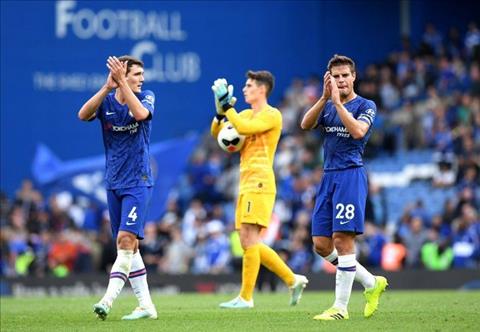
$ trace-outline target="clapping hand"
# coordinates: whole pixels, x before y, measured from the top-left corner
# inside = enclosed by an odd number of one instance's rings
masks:
[[[228,104],[232,106],[236,103],[236,99],[233,95],[233,91],[234,89],[233,85],[228,85],[226,79],[221,78],[214,81],[214,83],[211,88],[214,94],[215,103],[217,114],[222,115],[224,114],[223,106]]]

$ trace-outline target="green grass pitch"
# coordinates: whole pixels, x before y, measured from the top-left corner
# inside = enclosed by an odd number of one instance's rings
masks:
[[[218,303],[232,298],[229,294],[214,295],[192,294],[170,295],[155,295],[154,299],[159,313],[159,320],[121,321],[121,316],[128,313],[137,305],[134,296],[121,296],[116,302],[106,321],[97,320],[92,312],[92,305],[99,299],[90,297],[59,297],[14,299],[8,298],[1,298],[1,331],[107,331],[111,332],[128,331],[192,331],[196,332],[205,331],[211,332],[222,331],[244,331],[248,332],[261,331],[273,332],[288,331],[304,332],[309,331],[472,331],[478,331],[480,312],[480,291],[471,292],[453,291],[387,291],[382,297],[379,310],[371,319],[363,319],[363,295],[359,292],[353,292],[349,307],[350,321],[315,322],[312,317],[330,306],[333,301],[333,290],[329,292],[305,292],[300,304],[295,307],[288,307],[288,294],[282,292],[273,294],[263,293],[255,293],[255,308],[246,310],[227,310],[218,308]]]

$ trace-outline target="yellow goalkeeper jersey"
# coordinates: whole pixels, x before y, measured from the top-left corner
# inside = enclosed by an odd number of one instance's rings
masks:
[[[255,114],[252,109],[247,109],[238,114],[235,109],[231,108],[225,114],[228,120],[236,129],[241,134],[246,136],[245,142],[241,151],[240,170],[240,183],[239,194],[250,192],[263,193],[276,193],[276,187],[273,166],[274,156],[281,133],[282,127],[282,117],[279,110],[268,105]],[[216,138],[223,124],[214,119],[211,128],[211,134]]]

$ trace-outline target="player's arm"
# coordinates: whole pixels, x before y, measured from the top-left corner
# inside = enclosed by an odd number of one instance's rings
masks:
[[[301,128],[304,130],[309,130],[317,127],[318,125],[318,120],[320,116],[320,115],[323,111],[328,100],[323,98],[323,95],[305,114],[301,122]]]
[[[210,132],[212,136],[216,139],[221,129],[224,127],[225,123],[225,122],[221,116],[216,115],[213,119],[211,125]]]
[[[92,120],[96,116],[96,112],[105,98],[111,91],[117,87],[116,83],[113,80],[111,74],[109,74],[106,82],[99,91],[86,102],[84,104],[81,108],[78,113],[78,117],[80,120],[87,121]]]
[[[149,90],[142,91],[140,101],[144,108],[146,108],[149,113],[149,114],[145,120],[151,120],[153,116],[154,112],[155,96],[153,92]]]
[[[124,80],[119,81],[119,87],[125,98],[126,103],[134,117],[138,121],[142,121],[147,119],[150,117],[150,113],[135,95],[128,85],[125,79]]]
[[[351,113],[344,107],[342,103],[336,104],[335,102],[334,105],[341,120],[343,124],[354,139],[360,139],[364,137],[368,130],[370,126],[367,122],[360,120],[355,119]]]
[[[225,78],[220,78],[215,81],[212,90],[214,93],[217,110],[217,115],[222,116],[226,116],[228,120],[235,128],[240,135],[249,135],[264,132],[274,127],[277,123],[273,112],[261,112],[253,119],[247,119],[240,116],[233,107],[236,99],[233,96],[233,86],[228,84]],[[220,105],[222,109],[218,109]]]
[[[122,93],[125,98],[126,103],[134,117],[136,121],[141,121],[145,120],[150,117],[150,112],[140,101],[135,95],[128,85],[126,78],[127,65],[127,61],[121,62],[115,57],[109,57],[107,61],[107,65],[111,72],[113,77],[118,84],[118,87]]]
[[[254,119],[249,119],[241,117],[233,107],[225,109],[225,114],[228,120],[235,128],[239,134],[244,135],[251,135],[264,132],[270,130],[277,124],[278,120],[275,116],[275,113],[270,111],[258,113]]]
[[[227,81],[223,78],[217,79],[212,87],[212,91],[214,92],[214,100],[215,104],[216,114],[212,121],[211,125],[211,129],[210,131],[212,136],[216,139],[220,130],[224,127],[225,123],[224,118],[225,120],[225,113],[222,107],[222,105],[217,95],[219,86],[222,85],[226,86],[224,93],[226,93],[224,103],[227,103],[233,107],[237,100],[233,95],[233,87],[231,84],[229,88]]]
[[[305,130],[309,130],[318,126],[318,122],[319,118],[325,107],[325,106],[331,95],[330,78],[330,73],[327,71],[324,75],[324,87],[323,92],[321,97],[305,114],[302,120],[301,124],[301,128]]]

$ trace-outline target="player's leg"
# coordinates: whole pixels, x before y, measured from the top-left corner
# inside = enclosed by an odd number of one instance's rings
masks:
[[[338,189],[334,195],[334,200],[339,208],[335,212],[337,217],[334,220],[334,231],[350,231],[354,232],[358,235],[363,233],[365,214],[365,207],[368,190],[367,174],[365,169],[361,167],[342,172],[340,184]],[[373,276],[362,266],[357,263],[357,273],[360,273],[359,277],[366,288],[365,292],[366,304],[364,310],[364,317],[371,317],[377,309],[380,297],[388,285],[386,278],[379,276]],[[341,254],[339,250],[339,264]],[[352,191],[351,188],[356,188],[356,191]]]
[[[251,301],[253,297],[253,293],[260,266],[260,253],[259,249],[260,243],[260,226],[252,224],[242,223],[239,232],[240,236],[240,240],[244,253],[242,264],[242,286],[240,292],[240,297],[247,301]]]
[[[364,316],[369,317],[374,314],[378,307],[379,299],[381,295],[385,290],[388,285],[387,279],[382,276],[373,276],[367,269],[357,262],[356,267],[355,281],[360,282],[365,289],[364,294],[366,300],[366,304],[364,310]],[[325,237],[314,237],[313,239],[315,251],[326,260],[336,266],[338,265],[338,255],[337,251],[333,246],[333,242],[331,238]]]
[[[107,190],[107,198],[112,234],[114,239],[117,240],[121,221],[121,198],[120,193],[116,190]],[[105,320],[113,304],[111,300],[108,300],[110,296],[107,296],[108,290],[107,286],[107,291],[103,298],[97,303],[93,307],[94,311],[100,319]],[[118,281],[119,282],[123,279],[121,273],[118,273],[115,263],[110,273],[109,286],[114,283]],[[116,263],[118,267],[117,261],[118,259],[118,255],[117,257]],[[124,278],[126,281],[126,273]],[[110,292],[112,292],[111,287],[110,288]],[[117,251],[117,256],[118,254],[118,249]]]
[[[133,291],[138,301],[138,307],[128,315],[122,317],[123,320],[134,320],[144,318],[157,319],[157,312],[151,298],[147,281],[147,272],[139,250],[138,251],[139,239],[143,239],[144,225],[148,209],[147,208],[150,200],[152,189],[151,187],[136,187],[128,189],[125,194],[122,204],[122,229],[136,235],[136,243],[130,272],[128,276]]]
[[[260,232],[260,226],[251,224],[242,223],[239,231],[241,244],[244,251],[242,262],[242,282],[239,296],[232,300],[220,304],[220,308],[233,308],[237,309],[250,308],[254,306],[253,301],[253,293],[260,266],[260,254],[259,250]]]
[[[364,312],[364,317],[369,318],[378,310],[379,300],[382,294],[386,289],[388,285],[388,282],[386,278],[382,276],[375,276],[375,282],[373,287],[365,290],[364,294],[366,301]]]
[[[336,298],[333,306],[346,312],[347,312],[348,305],[356,272],[355,240],[355,233],[347,232],[334,232],[333,237],[333,243],[339,254],[336,275],[336,281],[335,294]]]
[[[368,187],[366,179],[366,174],[364,168],[357,168],[355,169],[339,172],[339,176],[342,180],[337,188],[335,192],[335,209],[333,217],[336,221],[338,215],[340,222],[347,226],[355,223],[358,224],[357,229],[351,229],[358,233],[363,232],[363,224],[365,203]],[[333,244],[332,240],[327,238],[317,238],[314,242],[315,251],[325,259],[335,265],[338,265],[338,253]],[[365,289],[370,289],[374,287],[375,281],[375,277],[365,269],[362,265],[357,262],[356,269],[355,280],[361,283]],[[351,188],[356,188],[357,191],[351,190]]]
[[[349,319],[348,310],[348,304],[350,297],[356,270],[356,260],[354,250],[355,233],[347,232],[335,232],[333,235],[333,244],[339,252],[336,274],[335,297],[335,301],[332,307],[328,309],[321,314],[314,317],[317,320],[336,320]],[[316,239],[317,245],[323,239]]]
[[[332,238],[333,234],[333,194],[336,183],[334,182],[335,174],[331,172],[326,172],[323,177],[318,190],[312,217],[312,238],[316,251],[322,251],[322,253],[330,252],[333,248],[334,243]],[[315,316],[314,317],[315,320],[336,320],[349,319],[348,313],[345,309],[337,308],[334,306]],[[332,262],[336,262],[333,258]]]
[[[133,291],[138,301],[138,306],[129,314],[122,317],[122,320],[133,320],[145,318],[154,319],[158,317],[156,309],[151,299],[147,278],[147,272],[139,250],[137,250],[133,256],[131,271],[129,275],[129,280]]]
[[[117,237],[117,256],[111,270],[109,282],[106,293],[100,302],[108,304],[111,306],[120,293],[129,275],[135,247],[136,237],[134,234],[120,230]]]
[[[314,251],[327,261],[336,266],[338,265],[338,251],[334,248],[332,239],[327,237],[313,237]],[[362,265],[357,261],[355,279],[357,282],[361,283],[365,290],[374,288],[375,284],[375,277]]]
[[[309,280],[303,275],[295,275],[291,269],[287,265],[274,250],[267,245],[259,241],[260,260],[262,265],[263,265],[280,277],[285,284],[289,287],[291,295],[290,301],[290,305],[296,305],[299,301],[305,287]],[[274,205],[275,199],[275,194],[247,194],[246,196],[250,203],[250,210],[251,218],[257,220],[259,225],[265,228],[269,226]]]
[[[363,233],[363,223],[366,195],[366,173],[357,171],[364,168],[357,168],[342,171],[334,172],[336,183],[332,198],[332,204],[333,208],[332,215],[333,244],[338,253],[338,262],[336,274],[336,283],[335,292],[336,298],[333,307],[338,309],[342,312],[347,313],[347,309],[356,272],[355,235]]]
[[[308,279],[304,276],[295,274],[293,272],[288,266],[280,257],[276,252],[264,243],[259,243],[260,255],[261,264],[263,265],[280,277],[285,284],[289,287],[290,293],[290,305],[294,306],[298,304],[301,298],[304,289],[308,283]]]
[[[334,307],[347,312],[348,301],[351,293],[351,284],[357,272],[357,266],[360,273],[358,278],[366,287],[373,291],[366,291],[367,303],[365,310],[365,316],[370,317],[378,306],[379,291],[382,287],[384,280],[386,285],[386,279],[373,277],[365,268],[356,262],[355,253],[355,235],[363,233],[365,204],[368,187],[366,173],[363,167],[349,170],[336,172],[336,177],[337,185],[333,194],[332,202],[334,206],[332,227],[334,232],[333,241],[334,246],[338,253],[338,261],[336,279],[336,299]],[[333,250],[326,256],[331,260],[335,261],[335,251]],[[324,249],[330,250],[330,248],[325,247]],[[356,190],[351,190],[351,188],[356,188]],[[327,254],[324,250],[323,254]]]
[[[233,300],[219,304],[221,308],[249,308],[253,307],[253,293],[260,266],[260,254],[259,250],[260,234],[261,227],[253,222],[247,223],[247,216],[251,217],[250,213],[252,206],[252,202],[250,201],[243,194],[238,197],[236,211],[236,227],[239,231],[241,245],[244,251],[242,262],[242,282],[240,295]]]

